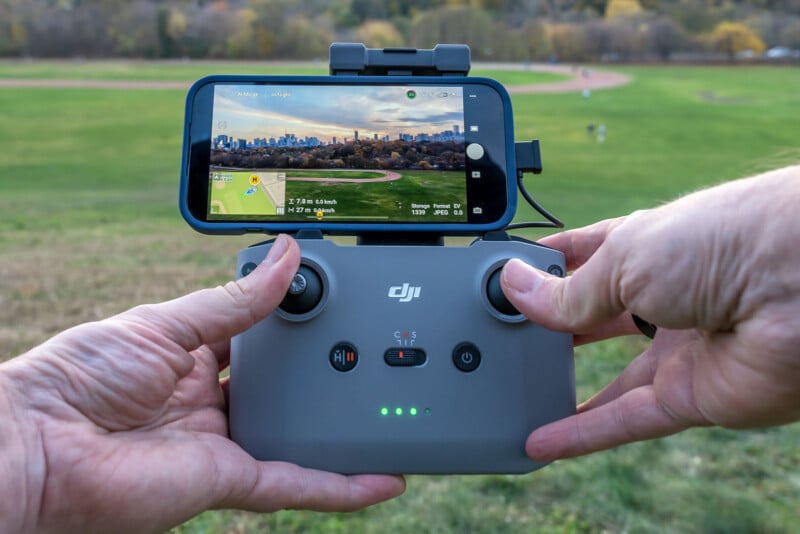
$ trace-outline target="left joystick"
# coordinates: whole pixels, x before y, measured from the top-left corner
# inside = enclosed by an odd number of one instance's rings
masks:
[[[321,277],[311,268],[305,265],[301,265],[291,282],[287,293],[279,307],[286,313],[294,315],[300,315],[308,313],[314,309],[319,303],[322,298],[323,292],[323,285]]]

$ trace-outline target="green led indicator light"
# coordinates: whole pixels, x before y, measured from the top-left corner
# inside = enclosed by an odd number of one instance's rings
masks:
[[[431,413],[431,408],[426,408],[422,409],[415,407],[410,407],[406,410],[401,407],[396,407],[392,409],[384,406],[385,407],[380,407],[379,412],[380,416],[388,416],[393,412],[396,416],[401,417],[405,415],[414,417],[421,414],[430,415]]]

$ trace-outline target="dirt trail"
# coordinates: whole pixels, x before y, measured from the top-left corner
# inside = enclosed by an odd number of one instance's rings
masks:
[[[286,181],[324,182],[355,183],[370,183],[394,181],[403,177],[399,174],[392,171],[371,170],[369,171],[383,174],[383,176],[374,178],[346,178],[324,177],[287,177]],[[308,170],[328,173],[329,172],[353,172],[349,169],[302,169],[304,172]]]
[[[507,86],[508,92],[512,94],[580,92],[586,89],[591,90],[612,88],[628,84],[632,80],[628,75],[604,70],[597,70],[589,68],[584,68],[561,66],[539,65],[528,70],[536,72],[545,72],[569,75],[570,79],[558,82],[551,82],[527,85],[519,85]]]

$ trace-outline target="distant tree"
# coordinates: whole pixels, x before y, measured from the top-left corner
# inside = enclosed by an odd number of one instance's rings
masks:
[[[715,27],[710,37],[710,41],[714,49],[726,53],[731,61],[739,53],[747,50],[751,50],[758,55],[765,50],[765,45],[757,35],[745,25],[741,23],[729,22],[722,22]]]
[[[26,51],[28,39],[28,32],[21,16],[13,10],[11,3],[4,3],[0,2],[0,56],[21,54]]]
[[[385,19],[388,15],[387,2],[380,0],[352,0],[350,8],[350,11],[356,20],[360,23],[368,20]]]
[[[355,149],[353,144],[343,144],[337,151],[336,156],[339,158],[345,158],[355,155]]]
[[[490,27],[489,35],[485,44],[487,55],[495,59],[505,61],[523,61],[530,60],[532,57],[530,53],[528,37],[543,39],[541,35],[537,36],[526,36],[523,29],[510,28],[504,23],[500,21],[493,21]]]
[[[642,8],[646,11],[657,12],[661,12],[662,4],[661,0],[638,0]],[[665,0],[664,4],[668,3],[670,0]]]
[[[686,35],[682,28],[672,19],[665,17],[661,17],[647,24],[646,28],[645,39],[646,47],[654,53],[657,57],[663,61],[668,60],[672,53],[682,48],[686,41]]]
[[[638,0],[609,0],[605,10],[605,19],[612,19],[620,17],[632,17],[641,14],[643,10]]]
[[[525,59],[532,60],[542,60],[546,58],[549,52],[549,44],[546,36],[545,25],[541,22],[537,20],[529,20],[520,30],[518,39],[525,48],[526,54]]]
[[[546,27],[546,32],[549,44],[549,48],[552,54],[562,61],[585,61],[591,57],[590,51],[593,46],[587,41],[585,33],[581,25],[560,23],[558,24],[551,24]]]
[[[110,18],[111,7],[100,4],[65,5],[41,2],[32,2],[27,5],[18,7],[27,37],[27,52],[35,56],[53,57],[86,56],[107,56],[114,47],[105,30],[106,21]]]
[[[492,27],[492,18],[482,9],[470,7],[444,7],[421,14],[414,18],[409,30],[409,39],[410,45],[422,48],[429,48],[438,43],[465,43],[471,47],[473,56],[477,58],[491,57],[492,53],[488,29]]]
[[[329,0],[327,6],[329,12],[333,18],[336,27],[341,29],[346,28],[351,28],[359,25],[364,20],[359,20],[358,16],[351,10],[352,0]]]
[[[763,0],[763,3],[770,11],[777,12],[800,14],[800,0]]]
[[[365,168],[366,163],[360,155],[353,155],[346,158],[346,165],[348,168],[359,169]]]
[[[590,52],[588,59],[597,60],[612,52],[612,26],[603,20],[592,20],[583,25],[584,38],[587,43],[587,47]]]
[[[182,38],[188,26],[188,19],[180,9],[170,7],[167,5],[161,5],[157,15],[157,29],[160,46],[161,55],[164,57],[174,57],[178,55],[180,50],[179,42]]]
[[[786,25],[780,32],[780,44],[793,49],[800,49],[800,19],[798,19]]]
[[[475,6],[477,0],[389,0],[385,2],[388,9],[388,15],[393,18],[400,17],[415,17],[425,12],[437,9],[446,6],[467,6],[471,5]]]
[[[665,3],[661,8],[661,12],[673,19],[683,28],[691,34],[698,34],[711,31],[715,25],[722,21],[723,18],[717,8],[706,0],[682,0],[678,2]]]
[[[109,36],[114,44],[115,51],[123,56],[144,57],[150,58],[159,56],[159,37],[157,33],[158,13],[158,7],[152,2],[140,0],[126,4],[112,17],[108,29]]]
[[[596,20],[587,22],[580,26],[585,44],[585,59],[596,60],[600,59],[627,60],[644,55],[643,44],[643,31],[644,25],[621,17],[610,20]]]
[[[276,35],[274,57],[292,59],[306,59],[327,57],[330,44],[335,40],[332,30],[327,27],[328,22],[320,18],[311,20],[300,16],[286,19],[280,30]]]
[[[232,18],[235,24],[235,28],[226,40],[225,46],[226,52],[226,56],[233,58],[256,58],[261,56],[262,51],[258,45],[255,25],[259,16],[252,8],[245,8],[236,11]]]
[[[609,53],[614,54],[616,60],[629,60],[641,53],[641,48],[642,34],[636,26],[623,18],[619,17],[607,23],[609,27],[610,32]]]
[[[376,20],[368,20],[359,27],[356,32],[356,36],[359,41],[370,47],[378,48],[402,46],[404,43],[404,38],[395,25],[388,21]]]
[[[179,54],[194,57],[201,57],[224,58],[230,54],[229,39],[236,35],[241,23],[236,17],[236,12],[229,9],[227,3],[221,2],[211,2],[202,7],[198,6],[189,8],[187,18],[187,26],[180,38],[179,47]]]
[[[104,56],[149,57],[273,58],[325,58],[331,40],[360,40],[374,47],[404,45],[428,47],[440,42],[470,44],[474,59],[522,60],[543,59],[555,53],[562,59],[580,61],[613,53],[630,56],[668,58],[676,50],[708,49],[714,47],[730,55],[741,49],[740,39],[714,31],[718,23],[732,21],[745,25],[764,45],[800,48],[800,0],[0,0],[0,56],[29,55],[36,57]],[[755,41],[744,47],[759,51]],[[636,22],[621,26],[626,19]]]
[[[574,7],[577,11],[582,12],[591,11],[603,17],[606,7],[608,0],[576,0],[575,7]]]

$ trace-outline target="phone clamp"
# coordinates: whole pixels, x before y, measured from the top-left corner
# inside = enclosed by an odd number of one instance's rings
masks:
[[[368,49],[363,43],[334,43],[329,47],[330,75],[368,76],[466,76],[469,72],[471,64],[470,49],[467,45],[449,44],[438,44],[432,49],[398,48]]]

